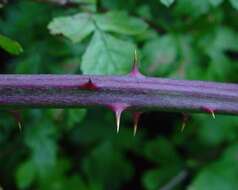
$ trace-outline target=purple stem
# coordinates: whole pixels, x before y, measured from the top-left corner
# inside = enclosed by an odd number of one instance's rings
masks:
[[[196,81],[178,80],[147,77],[114,76],[58,75],[0,75],[0,107],[50,107],[54,108],[59,107],[74,107],[97,106],[109,106],[116,103],[129,105],[128,109],[138,110],[153,109],[168,111],[185,112],[205,112],[204,107],[211,109],[216,113],[238,114],[238,85],[234,84]],[[85,84],[91,82],[96,88],[85,89]]]

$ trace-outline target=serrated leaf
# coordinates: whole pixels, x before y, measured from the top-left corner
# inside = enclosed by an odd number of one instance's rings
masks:
[[[21,189],[25,189],[30,186],[30,185],[33,181],[35,176],[35,168],[33,162],[29,161],[25,162],[20,165],[19,166],[16,172],[16,180],[17,186]]]
[[[172,2],[173,4],[175,0],[161,0],[159,1],[167,7],[170,7],[168,6],[172,5]]]
[[[86,51],[83,56],[82,61],[81,69],[84,74],[107,74],[105,75],[114,74],[123,74],[128,71],[131,66],[133,54],[135,47],[131,42],[125,41],[115,37],[109,34],[107,34],[101,31],[96,31]]]
[[[112,32],[129,35],[136,35],[144,32],[147,28],[148,27],[146,23],[141,19],[134,17],[130,16],[124,12],[114,11],[112,11],[105,14],[95,15],[95,17],[94,17],[99,28],[105,31]]]
[[[93,21],[90,14],[84,13],[81,13],[71,16],[62,17],[54,18],[50,23],[48,26],[49,31],[50,29],[51,34],[62,34],[74,42],[74,43],[79,42],[81,41],[91,33],[92,33],[95,27],[94,26]]]
[[[11,54],[17,55],[23,52],[23,49],[19,43],[13,40],[12,40],[9,38],[0,34],[0,47],[1,47],[5,50]]]
[[[210,4],[215,7],[220,5],[224,0],[209,0]]]
[[[230,0],[230,2],[233,8],[237,9],[238,11],[238,0]]]

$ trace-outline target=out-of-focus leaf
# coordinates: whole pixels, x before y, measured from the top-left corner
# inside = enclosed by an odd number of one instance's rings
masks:
[[[238,184],[238,177],[237,179],[238,173],[238,168],[236,162],[225,162],[221,161],[210,165],[202,170],[195,179],[188,189],[191,190],[233,190],[237,188]]]
[[[97,184],[104,184],[102,185],[106,188],[105,189],[111,188],[109,189],[118,189],[118,188],[122,183],[127,181],[132,177],[133,171],[132,165],[128,162],[128,160],[124,158],[122,154],[116,150],[115,149],[109,141],[107,141],[96,147],[91,153],[83,162],[83,169],[85,173],[89,180],[89,181],[93,182]]]
[[[160,164],[163,165],[170,163],[170,166],[172,163],[175,164],[175,165],[180,163],[180,158],[172,144],[166,139],[162,137],[159,137],[159,138],[148,142],[143,149],[144,149],[144,153],[146,157],[150,160]]]
[[[238,36],[236,32],[226,27],[218,27],[214,32],[208,33],[199,39],[198,44],[199,46],[205,54],[209,56],[210,60],[207,71],[208,74],[207,79],[214,79],[214,78],[218,81],[224,81],[227,76],[229,76],[229,74],[232,70],[233,64],[226,55],[225,52],[228,51],[238,51]]]
[[[238,1],[236,0],[230,0],[231,5],[236,9],[238,10]]]
[[[172,2],[173,4],[175,0],[161,0],[159,1],[167,7],[170,7],[168,6],[172,5]]]
[[[112,11],[105,14],[95,15],[95,19],[98,27],[103,30],[105,31],[112,32],[129,35],[136,35],[142,33],[146,30],[147,26],[147,24],[142,20],[138,18],[129,16],[124,12],[114,11]]]
[[[191,79],[204,80],[205,76],[204,71],[201,64],[202,64],[199,58],[199,52],[194,50],[193,43],[193,38],[191,35],[187,34],[183,34],[183,35],[176,36],[178,47],[178,61],[176,62],[177,66],[177,69],[172,69],[171,77],[172,76],[178,78],[187,79]]]
[[[175,63],[177,56],[178,50],[177,52],[177,47],[175,38],[171,35],[164,35],[166,36],[156,38],[151,40],[146,43],[142,51],[144,56],[143,67],[143,68],[147,73],[157,75],[165,74],[169,73],[173,71],[172,67]]]
[[[77,189],[81,189],[90,190],[90,187],[89,189],[85,183],[84,183],[82,178],[79,176],[73,176],[69,178],[64,182],[64,188],[62,188],[62,190],[64,189],[71,190],[75,190],[75,187],[77,187]]]
[[[180,171],[179,167],[178,167],[175,165],[170,165],[170,167],[165,166],[157,169],[154,169],[147,171],[143,177],[143,184],[146,189],[147,190],[155,190],[162,189],[162,187],[163,187],[173,180],[173,178],[180,174],[181,177],[185,177],[186,173],[186,172],[182,170]]]
[[[17,55],[23,52],[23,48],[21,46],[18,42],[14,41],[7,37],[0,34],[0,47],[1,47],[5,50],[11,54]]]
[[[230,142],[237,138],[238,136],[236,131],[238,130],[238,126],[237,124],[238,120],[236,117],[228,116],[217,116],[215,120],[212,119],[210,115],[206,116],[204,115],[200,115],[202,116],[197,115],[194,119],[195,120],[197,124],[195,125],[200,125],[201,127],[198,132],[198,136],[199,136],[201,142],[205,144],[212,145],[216,145],[220,144],[224,142]]]
[[[25,138],[25,141],[28,147],[30,147],[32,151],[32,160],[35,165],[37,169],[37,170],[41,176],[46,177],[48,172],[48,174],[50,174],[49,170],[55,166],[57,148],[56,143],[54,138],[55,130],[52,125],[48,125],[47,122],[42,122],[41,125],[35,126],[30,129],[29,130]]]
[[[131,67],[135,46],[130,42],[122,40],[111,35],[100,31],[96,31],[87,49],[82,58],[82,63],[81,68],[84,74],[103,74],[107,75],[112,74],[123,74],[128,71]]]
[[[223,154],[221,159],[225,161],[232,161],[236,162],[238,158],[238,143],[235,143],[233,144],[229,147],[227,148]]]
[[[92,15],[85,13],[81,13],[71,16],[54,18],[48,26],[49,30],[50,30],[51,34],[63,34],[75,43],[81,41],[91,33],[93,32],[94,28],[93,20],[92,19]]]
[[[232,68],[233,64],[223,53],[219,52],[212,52],[211,57],[211,59],[208,70],[207,69],[208,77],[207,75],[208,80],[215,79],[217,80],[215,81],[224,81],[229,75],[230,72]]]
[[[16,180],[17,186],[21,189],[25,189],[30,186],[33,181],[35,177],[36,173],[34,165],[32,161],[27,161],[25,162],[20,165],[19,166],[16,172]]]
[[[71,128],[76,124],[82,121],[84,118],[86,114],[86,109],[68,109],[66,110],[67,120],[67,125],[70,129]]]
[[[220,5],[224,0],[209,0],[210,4],[214,6],[215,7]]]
[[[206,190],[232,190],[237,188],[238,184],[238,175],[237,154],[237,144],[229,148],[225,152],[221,159],[213,163],[201,170],[188,189],[191,190],[201,190],[199,189]]]
[[[176,12],[180,13],[181,14],[190,15],[194,17],[198,17],[204,14],[208,13],[208,12],[210,9],[210,4],[208,0],[190,1],[192,0],[178,0],[176,4]]]
[[[229,28],[225,27],[218,27],[214,32],[208,33],[202,37],[199,41],[198,45],[202,47],[209,56],[211,56],[215,53],[213,52],[222,53],[222,51],[229,50],[238,51],[238,42],[237,44],[238,38],[238,34],[234,31]]]

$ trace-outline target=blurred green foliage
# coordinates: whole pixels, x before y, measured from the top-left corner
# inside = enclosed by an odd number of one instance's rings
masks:
[[[16,55],[20,54],[23,50],[19,43],[10,39],[7,37],[0,34],[0,47],[1,47],[8,52],[12,54],[16,54]]]
[[[192,115],[184,132],[180,133],[182,118],[179,114],[171,113],[144,113],[141,118],[138,134],[133,138],[131,113],[123,113],[121,132],[116,136],[113,114],[105,108],[91,108],[87,109],[36,109],[20,110],[23,129],[20,133],[14,119],[8,111],[2,109],[0,115],[0,189],[18,189],[71,190],[138,189],[155,190],[159,189],[218,190],[233,190],[238,188],[238,118],[233,116],[216,116],[215,121],[211,116],[202,114]],[[230,82],[238,82],[238,5],[237,0],[201,0],[197,1],[183,0],[132,0],[112,1],[76,0],[73,6],[59,6],[52,3],[40,3],[35,1],[23,0],[8,2],[0,11],[0,47],[13,54],[21,54],[17,56],[11,55],[4,51],[0,52],[2,73],[22,73],[35,74],[39,73],[70,74],[127,74],[131,68],[134,49],[138,49],[141,62],[140,66],[142,73],[150,76]],[[25,49],[23,53],[21,46]]]

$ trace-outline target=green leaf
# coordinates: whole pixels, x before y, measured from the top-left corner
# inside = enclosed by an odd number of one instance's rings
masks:
[[[67,120],[66,118],[68,128],[71,128],[76,124],[82,121],[84,118],[86,114],[86,109],[67,109],[66,111],[65,109],[67,116]]]
[[[117,150],[116,149],[111,143],[110,141],[106,141],[96,146],[90,154],[83,160],[82,165],[83,170],[89,181],[94,183],[103,185],[105,188],[103,189],[121,189],[119,188],[118,188],[122,183],[128,181],[132,176],[133,172],[133,168],[129,161],[125,158],[121,152]]]
[[[155,75],[167,74],[173,70],[172,67],[174,64],[177,57],[178,53],[176,45],[176,41],[174,37],[171,35],[164,35],[163,37],[159,37],[149,41],[146,43],[143,49],[144,60],[143,67],[146,73],[150,74]]]
[[[156,139],[148,142],[143,149],[144,151],[144,156],[149,160],[162,165],[166,165],[166,164],[170,163],[170,166],[173,162],[173,164],[178,165],[181,161],[180,157],[173,146],[173,144],[169,142],[166,138],[160,137]]]
[[[71,16],[54,18],[50,23],[48,26],[49,31],[50,29],[51,34],[63,34],[75,43],[81,41],[91,33],[93,32],[94,28],[93,20],[91,15],[86,13],[81,13]]]
[[[185,176],[186,174],[186,172],[185,171],[181,171],[181,167],[180,169],[177,165],[171,165],[168,167],[169,166],[164,166],[157,169],[152,169],[146,172],[145,173],[143,177],[143,185],[144,185],[146,190],[155,190],[162,189],[161,187],[165,186],[168,183],[174,179],[172,178],[174,178],[179,175],[181,176]],[[165,187],[164,189],[166,189]]]
[[[224,27],[223,26],[216,28],[217,29],[213,32],[209,33],[205,36],[202,39],[199,44],[200,45],[203,47],[207,54],[212,55],[214,51],[215,52],[219,52],[227,50],[238,51],[238,42],[237,44],[238,38],[238,34],[233,30],[227,27]],[[207,43],[208,42],[210,43]]]
[[[56,131],[55,130],[53,125],[46,121],[47,122],[41,122],[41,124],[33,127],[28,130],[25,138],[25,142],[27,146],[31,149],[32,153],[32,160],[34,164],[37,169],[38,174],[43,177],[48,177],[46,176],[50,174],[49,170],[50,170],[55,166],[56,158],[57,146],[54,137]]]
[[[237,9],[238,11],[238,0],[230,0],[230,2],[233,8]]]
[[[141,19],[134,17],[129,16],[124,12],[114,11],[112,11],[105,14],[95,15],[95,17],[94,17],[99,28],[105,31],[112,32],[129,35],[136,35],[144,32],[147,28],[148,27],[146,23]]]
[[[18,42],[14,41],[7,37],[0,34],[0,47],[1,47],[5,50],[11,54],[17,55],[23,52],[23,48],[21,46]]]
[[[238,186],[238,177],[237,179],[238,173],[238,168],[236,162],[227,162],[221,161],[223,162],[217,162],[213,164],[212,164],[201,171],[192,183],[188,189],[189,190],[233,190],[237,188]]]
[[[233,190],[237,188],[238,186],[238,177],[237,152],[238,148],[237,144],[232,145],[234,146],[229,147],[218,161],[214,162],[206,167],[202,170],[200,172],[195,178],[194,180],[188,189],[189,190]]]
[[[234,143],[234,145],[233,143],[230,147],[229,146],[223,154],[221,159],[225,161],[232,161],[236,162],[237,158],[238,148],[238,143]]]
[[[28,161],[26,162],[25,162],[20,165],[19,166],[16,172],[16,181],[17,185],[20,189],[24,189],[30,186],[34,179],[35,175],[35,168],[33,162],[29,161]]]
[[[159,1],[167,7],[170,7],[168,6],[172,5],[172,2],[173,4],[175,0],[161,0]]]
[[[176,12],[177,12],[183,15],[183,14],[190,15],[196,18],[197,17],[198,17],[209,12],[210,8],[210,4],[208,0],[190,1],[192,0],[178,0],[176,6]]]
[[[215,7],[220,5],[224,0],[209,0],[210,4]]]
[[[107,34],[101,31],[96,31],[87,49],[82,58],[82,63],[81,68],[84,74],[107,74],[105,75],[114,74],[125,74],[131,67],[132,60],[135,47],[131,42],[125,41],[115,37],[109,34]]]
[[[230,28],[222,26],[216,28],[213,32],[207,33],[201,37],[199,41],[198,42],[198,46],[199,44],[201,50],[204,51],[205,54],[209,56],[210,60],[207,71],[208,75],[209,74],[206,79],[207,80],[215,79],[219,81],[223,81],[227,79],[225,78],[230,75],[231,71],[232,73],[234,68],[234,63],[230,61],[230,60],[226,53],[228,51],[238,51],[238,36],[236,32]]]
[[[201,142],[203,142],[203,144],[214,145],[212,146],[218,145],[222,143],[229,142],[231,142],[238,137],[237,133],[236,132],[238,128],[237,121],[238,123],[238,118],[230,116],[218,116],[215,120],[211,120],[211,115],[199,115],[193,120],[195,120],[197,125],[201,125],[201,127],[197,133],[199,137]],[[215,127],[216,131],[214,133],[214,129]]]

